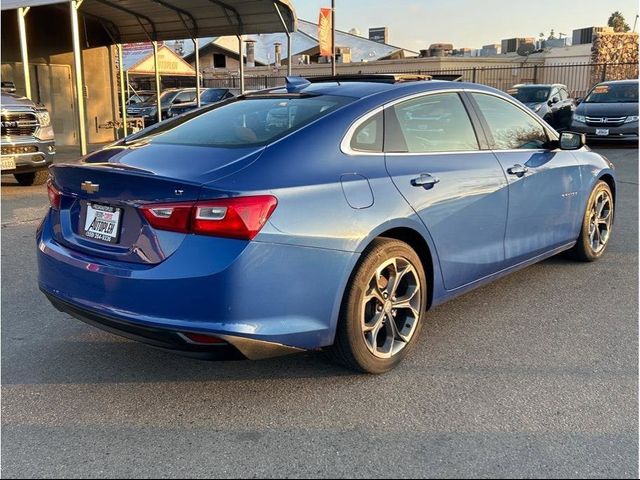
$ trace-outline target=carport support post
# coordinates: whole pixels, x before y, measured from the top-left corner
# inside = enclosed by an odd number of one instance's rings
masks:
[[[243,42],[242,37],[238,35],[239,49],[239,57],[240,79],[240,90],[241,94],[244,94],[245,89],[244,66]]]
[[[116,45],[118,55],[119,75],[120,88],[121,106],[121,116],[123,124],[123,134],[125,138],[128,134],[127,116],[126,107],[125,79],[123,60],[122,51],[122,47],[121,43]]]
[[[287,53],[288,59],[287,76],[291,77],[292,73],[292,66],[291,62],[292,58],[292,40],[291,33],[288,28],[280,10],[277,3],[274,2],[274,6],[279,17],[285,32],[287,36]]]
[[[199,108],[201,105],[200,94],[201,96],[201,77],[200,68],[199,45],[199,40],[196,38],[193,39],[194,46],[195,58],[196,80],[196,95],[197,107]]]
[[[31,94],[30,75],[27,42],[25,19],[30,7],[19,7],[17,11],[21,50],[25,88],[25,96],[31,100]]]
[[[287,74],[290,78],[292,75],[292,37],[290,32],[287,32],[287,40],[288,62],[288,72]]]
[[[72,29],[72,35],[74,58],[74,63],[77,103],[77,107],[80,147],[82,156],[87,155],[87,144],[85,118],[85,110],[83,78],[78,19],[78,10],[82,4],[82,0],[70,0],[70,10]]]
[[[157,114],[158,122],[162,121],[161,104],[161,92],[160,77],[158,63],[158,48],[157,41],[152,41],[154,60],[154,66],[155,78],[156,90],[157,110]]]

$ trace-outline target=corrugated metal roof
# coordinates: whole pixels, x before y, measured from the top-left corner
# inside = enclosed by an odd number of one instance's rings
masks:
[[[335,36],[335,43],[337,47],[349,47],[351,51],[351,58],[353,62],[368,61],[377,60],[388,56],[400,50],[405,49],[386,44],[377,43],[366,38],[351,34],[336,29]],[[317,44],[318,38],[318,25],[314,23],[302,20],[298,20],[298,33],[303,33],[314,39]]]
[[[148,41],[150,37],[155,40],[170,40],[197,37],[280,32],[285,30],[276,9],[276,4],[281,12],[288,30],[293,31],[297,29],[297,18],[290,0],[83,0],[79,12],[101,20],[119,42],[128,43]],[[52,4],[69,3],[61,0],[3,0],[1,6],[2,11],[23,7],[35,7]]]
[[[414,55],[418,53],[387,44],[381,44],[359,36],[336,30],[336,46],[341,47],[350,47],[353,62],[378,60],[389,56],[399,51],[404,51]],[[275,43],[281,43],[283,62],[288,55],[287,37],[285,33],[272,33],[268,34],[255,34],[246,36],[245,40],[255,40],[255,58],[257,62],[266,65],[273,64],[275,60]],[[298,55],[318,47],[318,24],[298,19],[298,30],[292,34],[292,55]],[[210,37],[201,39],[199,44],[201,49],[212,43],[237,55],[238,53],[237,41],[233,39],[230,43],[228,37]],[[185,42],[183,46],[183,56],[188,57],[193,54],[194,50],[192,42]]]

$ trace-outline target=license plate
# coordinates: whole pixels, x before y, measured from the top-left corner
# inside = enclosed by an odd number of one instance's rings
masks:
[[[609,129],[602,129],[598,128],[597,130],[596,128],[596,135],[603,136],[608,136],[609,134]]]
[[[12,170],[16,168],[16,166],[15,157],[11,156],[2,156],[1,159],[1,170]]]
[[[87,211],[84,229],[84,236],[93,239],[99,240],[110,243],[117,243],[118,241],[120,226],[122,215],[122,209],[106,205],[87,203]]]

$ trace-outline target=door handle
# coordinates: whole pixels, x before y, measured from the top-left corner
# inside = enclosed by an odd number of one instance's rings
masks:
[[[525,175],[529,170],[528,167],[518,164],[517,164],[507,170],[508,173],[512,175],[517,175],[515,176],[521,177]]]
[[[426,189],[431,188],[440,181],[438,178],[427,173],[423,173],[425,174],[420,174],[420,176],[412,179],[411,182],[412,185],[417,187],[420,186],[426,188]]]

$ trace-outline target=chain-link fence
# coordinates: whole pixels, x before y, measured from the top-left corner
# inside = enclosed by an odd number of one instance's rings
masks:
[[[575,97],[582,97],[595,84],[604,81],[611,80],[634,79],[638,78],[638,63],[601,64],[583,63],[581,64],[526,65],[490,67],[456,68],[433,70],[407,70],[383,73],[392,73],[459,76],[461,81],[477,83],[494,87],[505,91],[517,84],[524,83],[534,83],[538,84],[557,83],[566,85],[570,93]],[[284,85],[286,77],[277,75],[250,75],[245,76],[245,90],[256,90]],[[204,79],[205,87],[230,88],[240,88],[240,78],[236,75],[228,75],[219,77]]]

